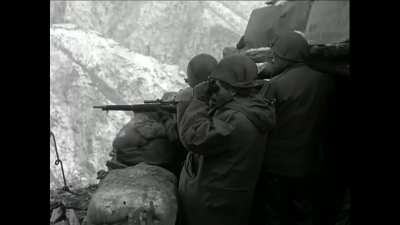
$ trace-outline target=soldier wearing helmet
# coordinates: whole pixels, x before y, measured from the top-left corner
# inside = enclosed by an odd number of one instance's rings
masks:
[[[329,106],[334,88],[333,82],[329,76],[313,70],[304,63],[309,53],[309,45],[302,35],[296,32],[287,32],[279,35],[272,48],[274,58],[273,63],[279,74],[271,79],[271,85],[266,97],[276,99],[276,110],[277,122],[275,127],[271,130],[266,147],[263,169],[260,178],[256,208],[266,210],[260,212],[260,216],[268,219],[261,224],[278,224],[282,225],[297,224],[320,224],[313,215],[318,215],[318,206],[311,200],[314,196],[310,193],[315,193],[315,187],[319,178],[323,164],[321,151],[322,141],[324,137]]]
[[[192,87],[196,86],[199,83],[203,81],[207,80],[208,77],[213,69],[214,69],[218,62],[217,61],[214,57],[208,54],[199,54],[192,58],[188,64],[187,69],[187,77],[186,82],[190,85],[188,86]]]
[[[179,91],[175,97],[175,101],[178,101],[177,108],[177,123],[181,122],[181,118],[187,107],[190,101],[193,97],[193,87],[202,82],[207,80],[211,73],[215,68],[218,63],[216,59],[212,56],[208,54],[199,54],[193,57],[189,62],[187,68],[187,77],[184,81],[190,86],[180,91]]]
[[[258,75],[260,79],[271,78],[283,72],[284,69],[291,63],[303,63],[309,56],[309,47],[307,42],[304,38],[304,34],[299,31],[292,32],[288,32],[280,38],[278,39],[279,35],[274,33],[270,36],[272,36],[271,41],[273,56],[273,63],[265,63],[263,70]],[[303,38],[298,38],[301,36]]]
[[[214,69],[218,63],[216,59],[212,56],[207,54],[199,54],[192,58],[189,62],[187,68],[187,78],[185,78],[185,82],[190,86],[184,89],[177,93],[175,100],[179,102],[188,102],[192,98],[193,92],[193,87],[202,82],[207,80],[209,76]],[[182,109],[187,107],[180,107],[183,114]]]
[[[221,60],[211,74],[209,81],[201,83],[194,88],[194,97],[190,102],[179,124],[180,139],[185,148],[189,151],[180,175],[179,188],[179,194],[184,223],[188,225],[206,224],[211,225],[237,225],[248,224],[249,215],[257,179],[262,163],[267,133],[271,129],[275,122],[274,112],[271,105],[262,98],[257,96],[256,88],[261,84],[255,81],[257,74],[256,65],[247,56],[239,55],[234,55]]]

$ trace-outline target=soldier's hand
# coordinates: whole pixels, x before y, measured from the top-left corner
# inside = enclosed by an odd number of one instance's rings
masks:
[[[186,88],[182,90],[181,90],[176,94],[175,99],[176,102],[186,101],[190,101],[192,99],[193,95],[193,88],[189,87],[187,88]]]
[[[210,97],[208,91],[209,86],[209,82],[208,81],[204,81],[196,85],[193,89],[193,94],[194,98],[195,98],[202,101],[207,102],[209,102],[208,101]]]

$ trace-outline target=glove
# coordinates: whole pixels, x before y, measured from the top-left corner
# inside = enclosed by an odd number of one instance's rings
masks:
[[[207,81],[203,81],[196,85],[193,89],[193,94],[194,98],[198,99],[199,100],[207,103],[208,102],[210,97],[208,92],[209,86],[209,82]]]
[[[186,101],[190,101],[192,99],[193,95],[193,88],[189,87],[179,91],[176,95],[174,100],[177,102]]]

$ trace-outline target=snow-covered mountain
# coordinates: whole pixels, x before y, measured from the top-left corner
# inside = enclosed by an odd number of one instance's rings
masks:
[[[92,108],[93,105],[110,104],[129,104],[140,103],[144,100],[160,98],[165,91],[176,91],[185,86],[183,73],[179,73],[178,66],[163,64],[151,57],[135,53],[121,46],[113,40],[104,38],[97,32],[78,29],[76,25],[69,24],[53,25],[50,30],[50,120],[51,130],[55,133],[60,154],[63,161],[68,181],[76,186],[95,182],[96,171],[105,168],[105,162],[111,149],[112,140],[120,128],[131,119],[133,113],[117,112],[106,113]],[[55,153],[51,142],[51,185],[58,186],[62,183],[60,169],[54,165]]]
[[[190,58],[199,53],[208,53],[219,59],[222,57],[222,48],[229,46],[234,46],[239,40],[245,29],[249,16],[254,8],[265,6],[264,1],[67,1],[65,2],[52,2],[53,21],[77,24],[80,28],[95,30],[101,33],[106,37],[114,39],[126,47],[138,53],[152,56],[164,63],[179,65],[181,70],[186,70],[186,65]]]

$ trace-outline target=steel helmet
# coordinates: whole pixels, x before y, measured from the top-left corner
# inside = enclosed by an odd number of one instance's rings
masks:
[[[277,39],[272,46],[272,50],[274,54],[283,59],[296,62],[304,62],[309,54],[309,46],[306,39],[299,33],[294,31],[289,31],[291,32],[286,32],[279,34]]]
[[[248,88],[257,86],[261,85],[255,81],[257,77],[257,72],[258,72],[256,64],[248,57],[244,55],[233,55],[222,59],[218,64],[215,69],[211,74],[211,78],[225,82],[234,87],[241,88]]]
[[[187,67],[187,74],[189,85],[193,87],[197,84],[203,81],[207,80],[207,79],[210,75],[212,70],[215,68],[218,63],[216,59],[212,56],[207,54],[199,54],[192,58],[189,63]]]

